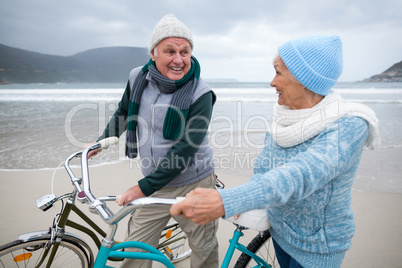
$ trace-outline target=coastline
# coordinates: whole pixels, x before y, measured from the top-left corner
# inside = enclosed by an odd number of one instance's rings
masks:
[[[342,267],[374,267],[378,266],[397,267],[402,261],[402,257],[398,249],[402,247],[402,211],[400,207],[402,200],[402,193],[380,192],[353,189],[352,194],[352,207],[354,211],[356,220],[356,232],[352,242],[352,247],[347,253]],[[36,199],[51,192],[51,183],[53,170],[34,170],[24,171],[0,170],[3,186],[0,190],[1,213],[0,226],[0,245],[15,240],[18,234],[39,230],[46,230],[50,225],[54,216],[53,208],[44,213],[35,207]],[[122,193],[134,184],[142,177],[139,168],[127,161],[95,166],[90,169],[91,183],[91,189],[95,196],[117,195]],[[357,182],[366,176],[381,176],[381,169],[375,168],[371,164],[382,165],[388,159],[381,159],[375,151],[365,152],[356,178]],[[225,170],[217,168],[216,172],[227,188],[236,186],[249,180],[250,170],[236,175],[236,170]],[[220,244],[220,258],[222,262],[230,238],[234,229],[231,223],[221,219],[218,231],[218,237]],[[69,178],[63,168],[59,168],[54,178],[54,194],[59,195],[72,191],[72,186]],[[116,240],[124,240],[127,218],[120,223],[116,236]],[[242,240],[246,245],[257,232],[248,230]],[[107,227],[96,214],[87,213],[90,217],[102,227]],[[398,176],[400,168],[395,166],[391,170],[386,166],[390,175]],[[90,244],[90,239],[84,234],[75,232]],[[401,148],[394,150],[388,156],[399,155]],[[120,208],[115,204],[110,204],[111,210],[116,211]],[[88,212],[86,205],[77,204],[84,212]],[[184,261],[176,267],[188,267],[188,263]],[[374,162],[372,155],[377,155]]]

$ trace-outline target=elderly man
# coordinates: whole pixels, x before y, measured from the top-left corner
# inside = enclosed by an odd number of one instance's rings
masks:
[[[193,44],[192,35],[188,28],[173,15],[167,15],[158,22],[152,34],[149,50],[152,58],[145,66],[136,68],[131,71],[125,92],[114,115],[99,140],[111,136],[120,136],[127,128],[126,155],[130,158],[135,158],[139,152],[144,177],[134,186],[127,190],[119,201],[119,205],[124,205],[133,200],[147,196],[169,198],[184,196],[196,187],[215,188],[215,180],[212,148],[208,145],[207,131],[216,96],[200,77],[200,67],[196,58],[192,56]],[[174,217],[187,234],[192,251],[191,260],[191,267],[218,267],[217,221],[213,221],[206,226],[201,226],[181,217]],[[168,206],[153,206],[146,208],[136,209],[129,221],[126,241],[134,240],[157,246],[162,231],[171,217]],[[151,261],[135,260],[125,260],[122,267],[151,267]]]

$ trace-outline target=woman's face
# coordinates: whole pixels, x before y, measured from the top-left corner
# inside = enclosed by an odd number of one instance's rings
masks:
[[[275,87],[278,95],[278,104],[287,106],[291,109],[301,109],[310,108],[314,106],[318,102],[312,101],[315,94],[296,81],[295,80],[281,58],[278,56],[274,62],[274,66],[276,73],[274,79],[270,82],[271,87]]]
[[[188,40],[181,38],[172,37],[162,40],[156,47],[156,51],[154,50],[151,54],[152,58],[155,62],[157,68],[160,73],[164,76],[172,80],[180,80],[190,70],[191,66],[191,46]]]

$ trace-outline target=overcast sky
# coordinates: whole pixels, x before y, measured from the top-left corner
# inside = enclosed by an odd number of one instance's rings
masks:
[[[309,35],[323,34],[328,35],[335,34],[343,38],[344,68],[340,81],[357,81],[382,72],[393,64],[402,60],[402,0],[330,0],[278,0],[274,1],[268,0],[147,0],[143,1],[127,0],[12,0],[0,0],[0,43],[5,45],[47,54],[68,56],[88,49],[111,46],[127,46],[148,47],[152,30],[161,17],[170,13],[175,14],[192,32],[195,44],[193,55],[199,60],[202,70],[201,76],[205,79],[218,78],[235,78],[241,81],[270,81],[273,77],[272,59],[279,45],[289,40]]]

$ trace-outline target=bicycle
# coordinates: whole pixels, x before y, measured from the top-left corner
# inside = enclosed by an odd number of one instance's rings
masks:
[[[60,214],[55,215],[52,226],[48,230],[32,232],[19,235],[17,239],[0,247],[0,267],[105,267],[108,262],[118,262],[126,258],[149,259],[161,263],[167,267],[172,268],[174,263],[183,260],[191,255],[191,250],[188,245],[187,237],[176,222],[168,224],[163,231],[158,247],[154,248],[144,243],[136,241],[119,242],[114,240],[118,222],[137,208],[142,206],[155,204],[172,205],[180,201],[175,199],[167,199],[146,197],[132,201],[114,214],[105,203],[109,201],[116,201],[116,196],[110,196],[95,198],[90,189],[88,155],[90,151],[107,148],[119,140],[115,136],[94,144],[81,151],[74,153],[65,160],[64,165],[74,187],[72,192],[57,197],[53,193],[35,200],[39,209],[46,211],[59,201],[62,203]],[[266,212],[262,213],[262,218],[254,211],[240,215],[238,220],[231,219],[236,227],[221,267],[228,267],[236,249],[242,252],[234,267],[279,267],[274,253],[269,231],[269,223],[266,218]],[[90,212],[97,214],[109,225],[106,232],[102,229],[74,204],[77,201],[84,204],[88,204]],[[89,235],[98,248],[98,253],[96,259],[89,245],[77,235],[65,231],[67,226]],[[256,229],[259,233],[246,247],[238,242],[244,231],[249,228]],[[81,157],[81,166],[82,178],[76,177],[70,167],[70,160]],[[72,211],[90,226],[84,226],[68,219]],[[132,247],[142,249],[147,252],[127,252],[123,249]],[[249,266],[252,261],[256,261],[256,266]],[[96,233],[103,237],[101,242]],[[218,180],[218,187],[224,187]],[[258,220],[250,222],[250,217]]]

